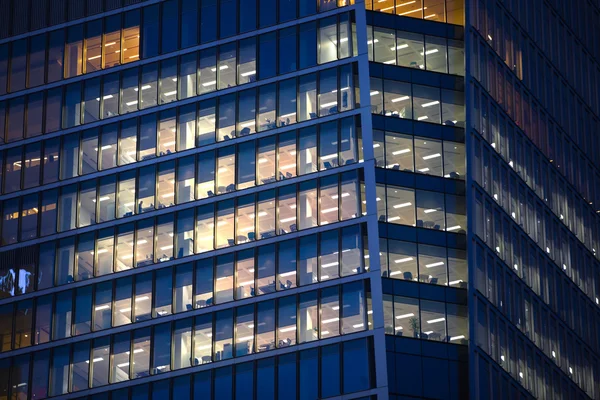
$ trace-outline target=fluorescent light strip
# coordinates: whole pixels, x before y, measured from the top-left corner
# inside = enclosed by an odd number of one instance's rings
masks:
[[[404,314],[396,316],[396,319],[404,319],[412,317],[414,317],[414,313],[406,313],[408,314]]]
[[[411,150],[407,148],[408,149],[404,149],[392,152],[392,155],[399,155],[407,153],[409,153]]]
[[[435,158],[441,157],[441,154],[440,153],[436,153],[434,154],[422,157],[423,160],[427,160]]]
[[[409,11],[403,13],[397,14],[401,16],[402,15],[406,15],[421,11],[425,9],[427,9],[427,7],[423,7],[425,8],[420,8]]]
[[[296,326],[292,326],[290,327],[284,328],[280,328],[279,331],[281,333],[296,331]]]
[[[394,260],[395,263],[403,263],[411,261],[415,258],[412,257],[405,257],[407,258],[403,258]]]
[[[390,47],[390,50],[394,51],[395,50],[399,50],[409,47],[409,45],[405,43],[406,44],[398,45],[395,47],[394,46]]]
[[[421,106],[424,108],[432,106],[439,104],[439,101],[435,100],[437,101],[432,101],[427,103],[423,103]]]
[[[403,96],[401,97],[395,98],[391,100],[392,103],[396,103],[397,102],[409,100],[411,98],[408,96]]]
[[[427,268],[431,268],[444,265],[446,264],[443,262],[434,262],[436,263],[426,264],[425,267]]]
[[[337,101],[335,101],[326,103],[320,105],[321,108],[325,108],[335,106],[337,105]]]
[[[445,321],[445,319],[446,318],[442,317],[440,318],[439,318],[431,320],[425,321],[429,324],[431,324]]]
[[[327,160],[337,158],[337,153],[332,153],[334,154],[331,154],[319,157],[322,159],[320,160]]]
[[[440,50],[436,48],[432,49],[427,51],[426,50],[424,54],[423,52],[420,53],[421,57],[423,55],[428,55],[436,53]]]

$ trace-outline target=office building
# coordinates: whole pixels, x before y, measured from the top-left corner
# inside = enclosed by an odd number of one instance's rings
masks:
[[[497,398],[584,399],[600,397],[600,260],[599,256],[600,142],[593,133],[599,126],[600,47],[594,28],[600,23],[600,3],[589,1],[577,8],[554,1],[414,0],[7,0],[0,3],[0,399],[236,399],[438,399]]]

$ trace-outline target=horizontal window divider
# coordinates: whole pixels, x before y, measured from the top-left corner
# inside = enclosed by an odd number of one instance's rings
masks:
[[[465,141],[466,129],[461,127],[454,127],[445,125],[441,125],[442,133],[442,137],[426,130],[420,131],[419,126],[430,126],[430,123],[407,119],[407,121],[412,122],[413,128],[412,126],[413,132],[412,133],[396,128],[389,128],[383,129],[377,128],[373,128],[373,130],[380,131],[387,133],[391,133],[421,137],[439,140],[459,143],[464,145]],[[397,121],[396,117],[374,114],[369,111],[369,115],[380,124],[389,121]],[[446,138],[452,132],[452,138]],[[439,124],[435,124],[436,126],[440,126]]]
[[[217,142],[206,145],[159,156],[146,160],[138,161],[108,169],[55,182],[0,195],[0,201],[5,201],[14,198],[18,198],[42,191],[63,187],[71,184],[118,174],[127,171],[139,169],[146,166],[174,160],[210,151],[217,150],[221,148],[254,140],[258,140],[267,137],[274,136],[311,126],[317,126],[321,124],[361,114],[359,109],[353,109],[337,114],[329,115],[315,119],[304,121],[291,125],[279,127],[275,129],[259,132],[244,136]],[[258,185],[253,187],[268,187],[265,185]],[[303,175],[292,178],[295,179]]]
[[[173,370],[155,375],[150,375],[145,377],[132,379],[125,381],[114,383],[91,389],[79,391],[60,396],[52,397],[58,399],[79,399],[86,396],[130,387],[182,376],[188,375],[221,367],[225,367],[282,355],[325,346],[331,344],[342,343],[353,340],[365,338],[372,336],[378,336],[375,330],[363,330],[365,331],[356,332],[329,338],[317,340],[282,348],[278,348],[264,352],[260,352],[205,364]],[[359,396],[362,392],[366,395],[378,393],[378,389],[371,389],[367,391],[352,393],[352,398]],[[347,395],[333,398],[347,398]]]
[[[68,289],[81,287],[93,283],[99,283],[113,280],[118,278],[127,277],[139,273],[157,270],[177,265],[186,263],[233,253],[279,242],[291,239],[295,239],[310,235],[315,233],[326,232],[354,225],[359,225],[368,221],[368,217],[364,216],[360,217],[305,229],[294,232],[255,241],[213,250],[167,261],[142,267],[135,267],[127,270],[115,272],[81,281],[75,281],[66,285],[61,285],[39,290],[16,296],[6,298],[0,300],[0,306],[14,302],[39,297],[44,295],[62,291],[61,288]],[[91,229],[92,233],[97,229]]]
[[[458,288],[450,286],[441,286],[439,285],[434,287],[442,288],[446,295],[447,291],[451,291],[452,295],[451,299],[444,300],[444,303],[449,304],[465,306],[468,306],[468,301],[466,296],[460,298],[455,294],[460,293],[464,293],[468,292],[466,288]],[[389,277],[381,277],[381,280],[391,282],[393,286],[393,282],[402,282],[407,285],[411,285],[411,287],[421,288],[425,288],[429,289],[433,285],[425,282],[410,281],[397,279],[387,276]],[[413,297],[408,295],[398,294],[393,292],[387,292],[385,288],[382,292],[385,295],[399,296],[406,297]],[[435,297],[424,297],[428,295],[420,295],[419,299],[430,301],[440,301]]]
[[[447,182],[453,182],[455,187],[444,187],[444,190],[439,192],[442,193],[464,196],[466,192],[466,182],[462,180],[452,180],[452,178],[448,178],[436,176],[425,175],[417,172],[403,171],[399,171],[391,169],[385,169],[377,166],[378,170],[385,171],[394,174],[411,174],[417,177],[426,177],[426,179],[434,181],[438,184],[443,185]],[[415,183],[411,185],[406,184],[403,182],[403,187],[430,191],[430,189],[426,187],[421,187]],[[376,175],[376,183],[385,184],[396,185],[395,183],[391,183],[384,179]],[[446,189],[452,189],[455,191],[448,190]]]
[[[389,235],[386,231],[386,233],[380,233],[379,239],[399,241],[414,243],[419,245],[423,245],[430,246],[428,245],[438,246],[438,244],[433,244],[426,242],[420,241],[418,238],[414,239],[410,237],[398,237]],[[446,244],[440,247],[444,247],[450,249],[462,250],[467,251],[467,246],[465,243],[462,247],[460,243],[453,243],[453,245]],[[415,227],[407,226],[407,228],[412,229],[423,229]],[[385,224],[394,225],[390,223],[382,222]],[[389,277],[387,279],[395,279]],[[389,249],[387,252],[389,253]]]
[[[13,98],[75,83],[89,79],[114,73],[164,60],[231,43],[235,43],[242,40],[305,23],[310,22],[349,11],[354,9],[356,5],[339,7],[332,10],[293,20],[279,24],[226,38],[186,48],[156,56],[88,73],[83,74],[49,83],[0,96],[0,101],[9,100]],[[97,19],[98,15],[102,17],[115,14],[123,14],[131,9],[142,8],[147,5],[158,4],[165,0],[153,0],[148,2],[138,4],[136,7],[120,8],[114,12],[98,14],[91,18],[77,20],[75,24],[69,25],[77,25],[78,23],[87,22]],[[0,45],[6,42],[13,42],[20,38],[34,35],[27,34],[3,40],[0,40]],[[250,84],[243,84],[244,88],[251,87]],[[35,34],[42,33],[45,31],[35,31]],[[330,65],[329,63],[316,66]],[[50,29],[47,31],[53,31],[58,29]],[[308,70],[316,67],[312,67],[306,70]],[[235,87],[243,86],[239,85]]]
[[[418,73],[426,76],[431,74],[431,78],[432,77],[442,76],[454,79],[457,84],[461,85],[465,82],[465,77],[460,75],[429,70],[418,70]],[[377,69],[384,65],[386,66],[383,68],[401,69],[407,71],[412,71],[411,67],[406,67],[401,65],[387,64],[381,62],[375,61],[369,61],[369,63],[374,65]],[[383,76],[372,76],[377,78],[386,79],[390,79]],[[454,86],[453,88],[447,88],[451,90],[457,90]]]
[[[297,287],[285,290],[258,296],[235,300],[229,302],[191,310],[179,313],[174,313],[164,317],[154,318],[140,322],[136,322],[107,329],[61,339],[10,351],[0,353],[0,360],[12,357],[58,347],[64,345],[76,343],[88,340],[157,325],[170,322],[181,320],[200,315],[210,314],[225,310],[232,309],[265,301],[284,298],[290,296],[336,286],[340,287],[344,284],[358,281],[380,279],[379,275],[374,272],[370,274],[364,273],[351,275],[334,279],[327,280],[304,286]],[[149,268],[143,268],[139,271],[147,272],[156,266]],[[336,339],[347,335],[339,334]],[[310,343],[320,342],[320,339]],[[361,332],[370,332],[368,329]],[[214,365],[214,361],[210,364]],[[135,271],[135,269],[128,271]]]

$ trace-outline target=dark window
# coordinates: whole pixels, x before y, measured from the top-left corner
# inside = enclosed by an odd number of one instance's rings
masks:
[[[180,20],[181,18],[181,47],[184,48],[198,44],[198,22],[199,18],[198,13],[198,0],[182,0],[182,6],[180,11],[181,15]]]
[[[189,374],[184,376],[181,376],[174,379],[172,387],[171,386],[172,392],[172,398],[176,400],[191,400],[191,391],[190,378]]]
[[[244,0],[240,2],[240,33],[251,31],[256,29],[256,25],[257,17],[256,19],[257,11],[257,0]]]
[[[134,386],[131,391],[131,399],[134,400],[148,400],[148,396],[151,392],[149,384],[146,384],[142,385]]]
[[[317,37],[316,22],[309,22],[300,26],[299,51],[299,68],[301,69],[313,66],[317,64]]]
[[[274,357],[272,358],[263,359],[257,361],[257,368],[256,377],[257,383],[256,385],[260,394],[260,400],[275,400],[275,361]]]
[[[276,75],[276,52],[277,48],[276,43],[276,32],[265,34],[260,36],[259,41],[259,79],[265,79]]]
[[[217,39],[217,0],[201,0],[200,27],[200,37],[201,43],[205,43],[213,41]]]
[[[32,386],[31,393],[32,397],[37,398],[45,398],[48,394],[48,376],[50,356],[50,352],[48,349],[43,351],[38,351],[34,352],[33,363],[33,370],[30,382]],[[4,373],[0,371],[0,375]],[[8,378],[8,373],[5,374]]]
[[[276,11],[277,9],[276,0],[259,0],[259,27],[261,28],[276,24]]]
[[[220,368],[214,371],[214,398],[221,400],[232,400],[233,398],[232,387],[233,389],[232,380],[232,366]]]
[[[321,397],[326,398],[324,397],[339,396],[340,394],[340,372],[341,368],[340,355],[340,344],[335,344],[330,346],[326,346],[321,349]]]
[[[0,95],[5,94],[7,89],[8,75],[8,44],[0,46]],[[45,51],[45,46],[44,49]]]
[[[220,30],[219,34],[220,38],[224,38],[232,36],[236,34],[237,28],[237,0],[219,0],[220,6],[220,13],[219,11],[220,19]]]
[[[47,92],[46,100],[45,115],[45,133],[53,132],[60,129],[62,112],[61,113],[62,105],[62,87],[52,89]]]
[[[179,36],[179,13],[178,6],[179,0],[167,0],[162,3],[162,10],[161,17],[162,25],[161,29],[162,35],[162,40],[161,53],[164,54],[174,51],[178,48]]]
[[[211,396],[212,390],[212,385],[211,372],[209,369],[208,371],[196,373],[193,377],[193,384],[194,394],[193,399],[200,399],[204,398],[209,399],[213,397]]]
[[[319,398],[318,389],[318,384],[319,380],[318,373],[318,349],[311,349],[300,352],[299,375],[300,400],[310,400]],[[339,370],[339,365],[337,369]]]
[[[28,66],[28,87],[33,87],[38,86],[44,83],[45,56],[47,35],[40,35],[32,38],[30,42],[30,46]],[[2,83],[0,78],[0,95],[2,92]],[[1,54],[2,50],[0,48],[0,64],[1,64],[2,55]],[[1,77],[1,72],[2,66],[0,65],[0,75]]]
[[[169,400],[170,386],[170,380],[166,379],[161,381],[155,382],[152,385],[152,400]]]
[[[159,43],[158,39],[159,31],[159,5],[152,5],[144,8],[143,15],[142,45],[142,58],[147,58],[155,56],[158,54],[158,47]],[[171,31],[174,27],[170,27]]]
[[[12,43],[11,60],[10,89],[11,93],[25,88],[26,69],[27,47],[27,39],[22,39]]]
[[[235,380],[235,400],[253,400],[254,396],[254,366],[252,362],[241,364],[236,367]],[[262,388],[258,387],[258,391],[259,393],[258,398],[262,399]]]
[[[297,12],[297,0],[279,0],[279,23],[291,20],[296,18]]]
[[[63,58],[65,37],[64,30],[60,29],[51,32],[49,38],[48,53],[47,82],[53,82],[62,79],[63,75]]]
[[[279,356],[278,371],[278,398],[289,400],[296,400],[297,387],[296,382],[296,353]]]
[[[283,74],[297,70],[297,44],[296,27],[292,27],[290,28],[284,29],[279,32],[279,74]]]

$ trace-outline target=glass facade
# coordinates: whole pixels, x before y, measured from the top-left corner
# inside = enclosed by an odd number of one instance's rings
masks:
[[[545,0],[529,2],[466,0],[311,0],[33,0],[0,2],[0,399],[293,399],[342,398],[346,399],[599,398],[600,389],[600,233],[598,221],[600,194],[599,146],[598,47],[593,34],[600,12],[596,2],[575,8]]]

